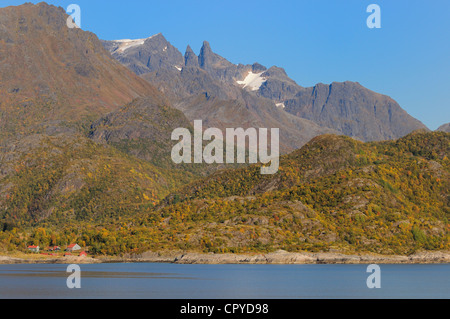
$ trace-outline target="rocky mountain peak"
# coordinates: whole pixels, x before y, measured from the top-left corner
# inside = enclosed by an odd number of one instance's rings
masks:
[[[203,52],[208,52],[213,53],[211,47],[210,43],[209,42],[205,40],[204,42],[203,40],[203,44],[201,50]]]
[[[189,44],[188,43],[186,50],[185,54],[186,53],[194,53],[195,54],[193,50]]]
[[[185,58],[185,66],[188,67],[199,67],[198,57],[194,52],[190,46],[191,45],[188,45],[186,50],[184,58]]]
[[[145,43],[149,42],[157,46],[166,45],[170,44],[168,40],[166,39],[162,33],[158,33],[146,39]]]
[[[112,53],[113,57],[126,66],[138,75],[149,73],[163,69],[173,71],[178,69],[179,70],[184,66],[185,62],[181,53],[166,39],[162,33],[157,34],[145,39],[129,40],[123,40],[103,41],[104,47]]]
[[[208,41],[204,41],[198,59],[199,66],[204,69],[206,69],[210,68],[215,61],[216,57],[212,50],[210,45]]]
[[[198,62],[200,67],[207,72],[215,79],[230,82],[240,73],[237,66],[233,64],[221,56],[213,52],[210,45],[208,41],[204,41],[198,58]]]
[[[222,69],[230,67],[233,67],[234,65],[219,55],[213,52],[210,45],[208,41],[204,41],[198,59],[200,67],[208,71],[208,70],[215,69]]]
[[[288,77],[287,73],[286,72],[283,68],[275,66],[274,66],[270,68],[264,73],[264,76],[276,78],[282,78],[284,79]]]
[[[260,73],[266,71],[267,69],[266,67],[258,63],[254,63],[252,66],[252,72],[255,73]]]

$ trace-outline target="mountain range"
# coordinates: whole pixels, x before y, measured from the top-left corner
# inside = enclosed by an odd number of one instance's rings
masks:
[[[404,253],[418,248],[435,249],[448,248],[449,181],[450,165],[448,125],[433,133],[409,115],[391,98],[368,89],[355,82],[319,84],[311,88],[300,87],[281,67],[266,67],[258,63],[250,65],[234,64],[212,51],[210,44],[205,41],[198,55],[189,47],[183,55],[160,34],[145,39],[102,41],[94,33],[66,27],[67,15],[63,9],[44,3],[0,8],[0,250],[24,249],[29,244],[61,245],[65,242],[82,241],[97,254],[118,254],[153,249],[177,249],[215,252],[251,250],[346,249]],[[281,159],[279,172],[271,177],[255,174],[260,165],[176,165],[171,161],[172,131],[180,126],[193,132],[193,120],[202,119],[205,127],[232,128],[280,128]]]
[[[364,141],[375,141],[399,138],[417,129],[427,129],[422,123],[409,115],[390,97],[371,91],[355,82],[334,83],[327,85],[321,83],[309,88],[302,87],[289,77],[284,69],[275,66],[268,69],[258,63],[251,65],[234,64],[213,52],[209,43],[205,40],[198,57],[188,45],[184,56],[160,34],[145,39],[135,40],[103,41],[105,48],[109,50],[114,58],[167,94],[175,107],[183,111],[190,120],[201,118],[218,127],[238,127],[242,125],[282,127],[282,141],[288,151],[300,147],[315,136],[327,133],[343,134]]]

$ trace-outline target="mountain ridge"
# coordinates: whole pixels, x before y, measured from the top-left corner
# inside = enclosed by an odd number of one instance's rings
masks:
[[[202,81],[196,83],[206,82],[195,91],[181,93],[172,100],[174,106],[182,110],[197,108],[195,104],[186,106],[184,101],[179,104],[180,99],[189,99],[204,93],[223,99],[233,91],[230,87],[236,87],[255,95],[257,99],[252,107],[257,110],[259,104],[264,104],[260,98],[271,100],[278,113],[289,113],[300,119],[308,120],[329,131],[334,130],[348,136],[365,141],[373,141],[398,138],[418,129],[427,129],[425,125],[412,117],[391,98],[363,87],[357,82],[334,82],[328,85],[320,83],[310,88],[302,87],[289,77],[284,69],[274,66],[268,69],[258,63],[251,65],[233,64],[213,51],[209,42],[204,41],[198,57],[190,46],[186,48],[183,67],[180,67],[181,60],[180,55],[167,55],[162,46],[177,50],[160,33],[158,43],[152,44],[152,55],[145,57],[147,43],[130,49],[128,54],[117,55],[112,51],[113,57],[123,62],[138,74],[165,92],[179,92],[181,87],[188,85],[194,80],[182,74],[185,68],[205,71]],[[161,67],[142,74],[130,65],[136,55],[143,59],[160,61]],[[297,131],[297,138],[302,143],[297,143],[287,138],[290,149],[298,148],[309,140]],[[212,92],[207,88],[214,82],[223,89]],[[106,48],[115,41],[103,41]],[[233,93],[227,100],[235,100],[237,94]],[[200,108],[199,113],[210,113],[210,111]],[[287,122],[281,122],[279,127],[285,127]],[[199,80],[199,72],[194,81]]]

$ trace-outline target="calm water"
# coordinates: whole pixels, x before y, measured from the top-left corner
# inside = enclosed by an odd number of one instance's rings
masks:
[[[0,298],[79,298],[188,299],[204,298],[209,299],[262,299],[337,298],[450,298],[450,264],[424,265],[381,265],[381,289],[367,289],[366,280],[370,274],[366,272],[367,265],[189,265],[136,263],[126,264],[112,264],[81,265],[81,289],[67,289],[66,280],[70,274],[66,272],[67,265],[0,265]]]

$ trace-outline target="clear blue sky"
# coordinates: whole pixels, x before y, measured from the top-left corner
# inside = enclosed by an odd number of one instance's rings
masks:
[[[66,0],[48,2],[65,8],[72,3],[80,5],[82,12],[82,29],[94,32],[102,39],[144,38],[160,32],[183,53],[189,43],[197,54],[204,40],[209,40],[214,51],[235,63],[251,63],[258,62],[269,67],[275,65],[285,68],[289,76],[302,86],[311,86],[319,82],[328,83],[335,81],[356,81],[370,89],[392,97],[409,113],[434,130],[443,123],[450,122],[450,0],[347,0],[343,1],[329,0],[190,0],[127,0]],[[374,2],[381,7],[381,29],[369,29],[366,25],[366,7]],[[37,3],[41,1],[0,0],[0,6],[17,5],[27,2]]]

